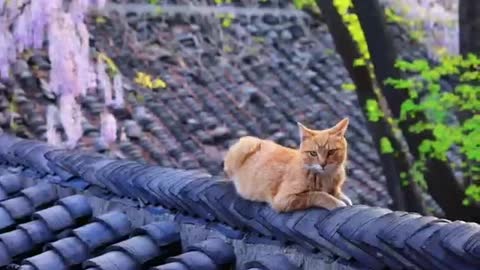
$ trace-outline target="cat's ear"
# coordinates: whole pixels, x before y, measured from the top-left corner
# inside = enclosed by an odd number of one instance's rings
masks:
[[[309,138],[313,136],[314,134],[314,132],[306,127],[302,124],[299,122],[297,122],[297,125],[299,129],[299,133],[301,141],[305,141],[304,140]]]
[[[345,118],[340,121],[333,127],[329,129],[329,133],[333,135],[342,136],[344,136],[348,127],[349,122],[349,118]]]

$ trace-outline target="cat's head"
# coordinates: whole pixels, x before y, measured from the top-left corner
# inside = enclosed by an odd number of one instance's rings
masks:
[[[344,118],[333,127],[322,130],[312,130],[299,123],[298,124],[301,141],[299,149],[303,159],[305,169],[312,171],[319,174],[326,175],[334,174],[345,163],[347,156],[347,142],[344,136],[348,126],[349,121],[348,118]]]

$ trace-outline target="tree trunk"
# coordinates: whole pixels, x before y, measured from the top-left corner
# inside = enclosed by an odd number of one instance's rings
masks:
[[[392,208],[396,210],[403,210],[417,212],[422,214],[426,213],[418,188],[413,182],[402,188],[400,176],[401,171],[408,172],[409,168],[409,164],[406,157],[394,135],[391,127],[383,117],[379,121],[375,122],[367,121],[367,127],[372,137],[381,160],[382,168],[387,180],[387,188],[389,193],[393,200]],[[317,3],[325,19],[333,39],[337,51],[343,59],[344,64],[356,86],[356,91],[360,105],[364,114],[367,119],[367,112],[366,105],[368,99],[378,100],[374,90],[374,86],[367,66],[354,66],[355,59],[359,58],[360,54],[340,15],[333,5],[331,0],[317,0]],[[381,153],[380,141],[382,137],[388,138],[396,151],[396,153]]]
[[[459,42],[460,54],[465,55],[469,53],[480,54],[480,1],[476,0],[459,0]]]
[[[374,67],[376,77],[389,106],[393,116],[398,119],[400,115],[401,104],[408,99],[408,95],[406,91],[399,91],[388,85],[383,83],[388,77],[399,78],[401,74],[394,66],[397,55],[393,43],[392,39],[387,31],[385,20],[383,16],[383,11],[377,0],[353,0],[354,7],[365,35],[371,57]],[[466,207],[461,203],[465,197],[463,188],[461,187],[447,163],[439,160],[428,160],[426,166],[426,172],[424,176],[428,185],[428,189],[430,193],[444,211],[449,219],[480,220],[480,209],[473,206]],[[400,127],[406,140],[410,150],[414,157],[418,159],[419,155],[418,147],[423,140],[433,138],[432,132],[423,132],[418,134],[409,132],[409,128],[412,124],[425,119],[425,115],[418,114],[417,118],[400,122]]]

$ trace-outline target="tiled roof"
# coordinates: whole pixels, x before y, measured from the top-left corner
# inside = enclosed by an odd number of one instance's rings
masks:
[[[212,238],[187,246],[182,246],[180,235],[177,224],[170,221],[157,221],[135,228],[125,213],[113,211],[94,217],[92,216],[93,210],[86,196],[77,194],[61,198],[54,185],[41,182],[20,190],[19,187],[25,184],[19,174],[14,174],[3,171],[0,175],[0,189],[9,195],[0,200],[1,221],[0,236],[0,268],[28,270],[59,270],[72,268],[94,270],[125,270],[144,269],[171,270],[214,270],[231,269],[235,264],[235,254],[232,246],[220,238]],[[252,260],[245,264],[245,269],[281,269],[274,266],[281,262],[283,269],[297,269],[284,255],[272,255],[272,257],[259,260]]]
[[[132,81],[137,71],[143,71],[166,80],[168,87],[157,91],[145,90],[132,83],[126,94],[126,109],[116,111],[117,120],[127,136],[109,148],[99,135],[99,116],[103,109],[103,93],[99,90],[90,93],[82,101],[85,116],[84,133],[79,148],[102,152],[156,165],[185,169],[200,169],[215,175],[222,175],[222,154],[235,139],[248,134],[270,139],[287,146],[296,147],[298,141],[297,120],[317,129],[329,127],[344,117],[350,117],[350,126],[347,135],[349,147],[348,179],[345,192],[357,203],[387,207],[391,200],[386,188],[380,164],[354,93],[342,90],[342,84],[350,81],[339,57],[335,54],[331,39],[325,26],[320,26],[297,16],[280,16],[269,14],[250,16],[239,15],[234,18],[230,27],[222,29],[218,18],[192,14],[177,14],[161,19],[143,20],[142,14],[128,13],[128,30],[114,16],[108,17],[104,23],[91,22],[92,43],[116,62],[127,82]],[[21,83],[22,89],[12,87],[19,111],[18,126],[25,126],[26,134],[32,138],[45,139],[45,105],[55,104],[55,99],[44,91],[38,81],[27,76]],[[134,31],[141,47],[135,52],[130,44],[123,44],[125,33]],[[38,66],[49,66],[46,59],[38,55],[28,60]],[[214,29],[218,26],[222,32],[223,41],[219,41]],[[153,42],[147,40],[159,36]],[[151,54],[159,57],[150,59]]]
[[[38,198],[38,194],[53,194],[47,187],[56,186],[70,186],[80,193],[96,194],[110,200],[117,198],[129,200],[140,209],[172,214],[177,223],[186,222],[208,227],[221,232],[230,238],[253,243],[272,243],[283,246],[295,245],[306,255],[317,254],[328,260],[341,264],[344,269],[478,269],[480,265],[480,228],[478,224],[446,220],[362,205],[340,208],[333,210],[315,209],[285,214],[278,214],[265,204],[247,201],[238,197],[232,184],[218,178],[196,172],[152,166],[131,161],[109,159],[97,154],[56,149],[40,142],[19,139],[4,134],[0,136],[0,163],[21,168],[21,174],[41,179],[37,186],[24,189],[2,185],[5,194],[19,194],[12,197],[24,202],[25,210],[10,210],[1,203],[0,207],[9,217],[17,222],[28,215],[32,216],[34,225],[24,226],[28,228],[41,228],[39,221],[54,217],[53,221],[46,221],[42,230],[59,231],[69,227],[75,217],[79,220],[91,213],[79,195],[63,198],[53,207],[34,213],[33,208],[43,207],[56,200],[53,195]],[[169,229],[151,229],[154,225],[149,225],[131,233],[121,218],[106,219],[101,216],[68,233],[60,239],[45,246],[44,252],[27,258],[22,257],[24,264],[68,264],[84,258],[85,267],[98,267],[102,269],[128,269],[119,267],[131,264],[148,262],[160,255],[156,248],[174,238],[167,237]],[[213,247],[202,254],[196,253],[198,247],[164,261],[171,264],[156,269],[180,269],[176,263],[190,264],[197,263],[204,265],[206,270],[209,263],[220,261],[225,262],[229,256],[215,252]],[[24,235],[31,231],[36,234],[37,230],[22,230],[22,226],[17,226],[17,232],[10,228],[10,237],[1,236],[16,254],[25,252],[33,241],[45,241],[43,237],[35,236],[30,239]],[[272,269],[272,261],[260,259],[256,262],[246,262],[247,266],[254,269]],[[11,241],[13,234],[22,235],[27,244],[18,244]],[[109,244],[100,254],[89,255],[96,247]],[[123,263],[111,268],[104,266],[113,261]],[[120,239],[129,234],[128,240]],[[11,200],[12,195],[8,195],[6,201]],[[33,192],[41,187],[42,192]],[[284,265],[279,258],[278,265]],[[165,234],[155,234],[161,230]],[[76,257],[69,253],[75,251]],[[20,211],[25,214],[13,214]],[[6,175],[12,179],[16,176]]]

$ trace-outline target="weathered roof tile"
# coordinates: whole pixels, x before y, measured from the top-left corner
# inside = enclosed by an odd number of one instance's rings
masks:
[[[165,264],[150,268],[150,270],[189,270],[189,268],[185,265],[183,263],[177,262],[171,262],[166,264]]]
[[[47,165],[47,161],[44,155],[49,151],[55,149],[54,147],[42,144],[36,141],[26,140],[24,142],[15,144],[13,148],[13,153],[19,163],[23,165],[27,165],[36,169],[44,173],[52,173],[51,169]]]
[[[210,209],[214,211],[217,217],[223,222],[230,225],[232,228],[244,227],[243,223],[238,218],[228,211],[229,208],[235,198],[236,192],[234,188],[230,183],[217,181],[213,183],[202,190],[202,194],[199,196],[203,199],[201,200],[206,203]]]
[[[333,211],[322,221],[315,225],[319,232],[324,238],[345,251],[348,255],[348,257],[342,256],[346,259],[350,259],[350,256],[354,257],[365,265],[367,265],[373,269],[381,269],[385,267],[384,262],[361,248],[361,246],[346,244],[349,242],[349,238],[344,238],[338,231],[341,226],[350,222],[354,222],[355,216],[370,210],[370,209],[360,206],[355,207],[340,209]]]
[[[43,253],[36,256],[46,256],[43,254],[52,252],[59,255],[64,261],[66,266],[70,266],[77,265],[81,263],[89,257],[89,252],[88,248],[79,238],[73,237],[66,237],[46,245],[45,248],[50,249]],[[33,260],[33,257],[27,260]]]
[[[480,259],[480,233],[477,233],[472,236],[469,239],[464,245],[464,247],[466,251],[470,256],[474,256],[476,259]]]
[[[65,263],[63,258],[56,253],[52,251],[49,251],[42,253],[33,257],[28,258],[23,261],[22,264],[23,265],[29,266],[36,270],[62,269],[64,269],[68,266]]]
[[[22,230],[15,230],[0,234],[0,241],[4,244],[7,249],[10,256],[12,257],[26,252],[32,249],[33,244],[32,240],[27,232]]]
[[[50,230],[56,231],[60,229],[60,228],[64,228],[69,227],[75,224],[75,220],[74,219],[66,208],[62,206],[57,205],[34,213],[33,217],[45,222]]]
[[[334,247],[331,243],[321,236],[319,235],[317,230],[315,227],[315,223],[324,219],[328,215],[329,211],[322,209],[313,209],[309,211],[300,211],[292,215],[292,218],[287,221],[287,226],[294,234],[296,239],[300,240],[300,244],[307,245],[311,245],[315,249],[323,253],[333,256],[333,253],[338,251]]]
[[[226,269],[230,265],[235,264],[235,254],[232,246],[226,243],[222,240],[217,238],[211,238],[187,247],[185,251],[198,251],[203,253],[207,255],[215,264],[218,269]]]
[[[77,219],[88,217],[92,216],[92,209],[86,197],[82,195],[78,194],[70,196],[60,199],[57,203],[57,204],[66,208],[66,209],[72,217],[72,218]]]
[[[167,263],[178,262],[184,265],[190,270],[196,269],[201,270],[212,270],[216,269],[216,266],[213,260],[205,254],[201,252],[197,251],[191,251],[184,253],[174,257],[168,258],[166,261]]]
[[[6,246],[6,245],[1,242],[0,243],[0,265],[5,266],[3,265],[7,265],[11,263],[11,256]]]
[[[299,268],[290,262],[285,256],[280,254],[275,255],[263,256],[260,258],[250,262],[246,263],[244,266],[245,269],[254,269],[256,268],[264,270],[298,270]]]
[[[269,207],[261,207],[256,213],[256,220],[260,223],[271,232],[273,238],[285,243],[289,241],[289,239],[295,238],[296,234],[287,226],[287,222],[292,219],[295,219],[295,213],[284,213],[280,214],[276,211]]]
[[[356,214],[351,217],[349,221],[343,224],[339,227],[338,232],[345,238],[355,242],[355,243],[360,244],[361,240],[357,238],[358,232],[363,226],[367,226],[371,222],[382,216],[392,212],[391,210],[383,208],[374,208],[369,211],[363,211]]]
[[[100,256],[87,260],[83,265],[84,268],[100,270],[117,270],[121,267],[125,269],[140,269],[140,265],[132,258],[126,254],[120,251],[113,251],[104,254]]]
[[[431,237],[435,232],[444,226],[448,224],[448,222],[441,220],[436,221],[423,228],[418,231],[407,240],[407,249],[406,251],[409,256],[410,260],[417,264],[417,265],[426,269],[444,269],[446,266],[440,262],[430,256],[428,253],[424,252],[423,248],[427,239]]]
[[[115,236],[116,237],[121,238],[126,236],[130,233],[132,229],[131,226],[131,222],[130,222],[125,214],[121,212],[116,211],[112,211],[112,212],[107,213],[95,218],[95,221],[103,224],[109,228]]]
[[[256,217],[257,217],[262,208],[269,207],[262,203],[258,203],[252,204],[251,202],[237,196],[232,202],[229,207],[230,212],[242,223],[257,232],[263,235],[270,237],[275,237],[272,233],[265,225],[258,221]]]
[[[3,133],[0,137],[0,145],[3,145],[0,149],[0,160],[4,162],[9,161],[9,162],[13,162],[15,161],[14,157],[10,154],[9,155],[9,150],[14,144],[18,142],[23,141],[23,139],[10,135]]]
[[[150,237],[146,236],[135,236],[124,241],[114,244],[107,249],[107,253],[113,251],[120,251],[125,253],[132,258],[141,265],[154,258],[157,258],[160,254],[159,250],[154,241]]]
[[[10,195],[21,190],[23,187],[23,180],[19,175],[15,174],[2,174],[4,175],[0,175],[0,201],[7,199]]]
[[[19,229],[25,231],[33,241],[33,245],[37,245],[51,241],[54,237],[54,235],[55,231],[54,231],[50,228],[49,228],[45,222],[41,220],[34,220],[29,222],[18,225],[17,229]],[[65,228],[58,228],[61,229],[67,229]],[[17,255],[18,254],[13,254],[13,256]]]
[[[0,202],[0,208],[5,210],[8,216],[8,217],[4,216],[5,220],[2,220],[2,225],[0,229],[4,229],[10,226],[15,224],[15,220],[26,218],[34,212],[34,208],[30,201],[23,196],[13,198]]]
[[[479,267],[466,262],[463,258],[445,249],[441,242],[447,235],[456,229],[461,226],[461,222],[453,222],[444,225],[427,238],[422,247],[423,251],[431,256],[440,262],[443,262],[443,268],[458,269],[476,269]]]
[[[477,257],[470,256],[465,248],[466,243],[476,234],[478,234],[480,229],[480,225],[473,223],[468,223],[460,222],[456,228],[449,233],[446,237],[441,240],[442,245],[450,251],[462,258],[470,262],[470,263],[480,265],[480,258],[475,258]]]
[[[20,194],[24,197],[29,200],[33,207],[35,208],[54,202],[58,197],[57,192],[54,186],[48,183],[40,183],[34,186],[26,188],[20,191]]]
[[[150,205],[143,209],[155,215],[170,213],[175,215],[173,220],[217,230],[248,245],[258,243],[278,245],[295,243],[309,252],[321,252],[321,257],[334,262],[341,269],[361,269],[366,266],[372,270],[387,267],[394,269],[409,268],[445,268],[457,266],[473,269],[478,260],[475,256],[478,226],[459,222],[449,224],[435,218],[356,205],[332,210],[318,209],[282,214],[277,213],[266,204],[244,200],[237,195],[232,183],[219,178],[197,172],[157,167],[128,161],[110,160],[103,162],[100,156],[93,157],[83,153],[73,153],[69,159],[67,153],[54,151],[45,154],[52,164],[57,164],[74,177],[59,181],[57,175],[43,176],[33,181],[22,181],[26,176],[23,172],[30,169],[34,174],[39,168],[21,167],[2,172],[22,176],[9,178],[24,183],[38,183],[28,188],[8,194],[8,198],[0,203],[0,215],[6,216],[0,222],[9,221],[0,237],[0,251],[6,264],[24,259],[22,269],[48,269],[52,267],[82,266],[91,269],[114,269],[125,266],[140,267],[160,264],[160,259],[174,256],[170,263],[156,267],[160,269],[168,267],[192,269],[209,268],[233,264],[234,259],[233,250],[221,240],[208,240],[191,247],[186,247],[187,253],[180,255],[181,243],[176,226],[168,222],[154,222],[133,231],[129,218],[121,212],[110,212],[89,220],[93,211],[86,196],[74,195],[59,199],[58,189],[53,182],[61,185],[73,180],[85,182],[80,175],[88,175],[90,184],[85,187],[88,194],[120,203],[130,207],[138,205],[137,198]],[[25,259],[26,254],[44,245],[44,252]],[[272,269],[262,262],[250,268]],[[19,225],[15,222],[33,217],[33,221]],[[42,208],[55,202],[54,206],[34,212],[35,208]],[[120,197],[130,197],[134,200],[123,201]],[[13,244],[12,239],[23,240]],[[57,241],[47,244],[56,237]]]

